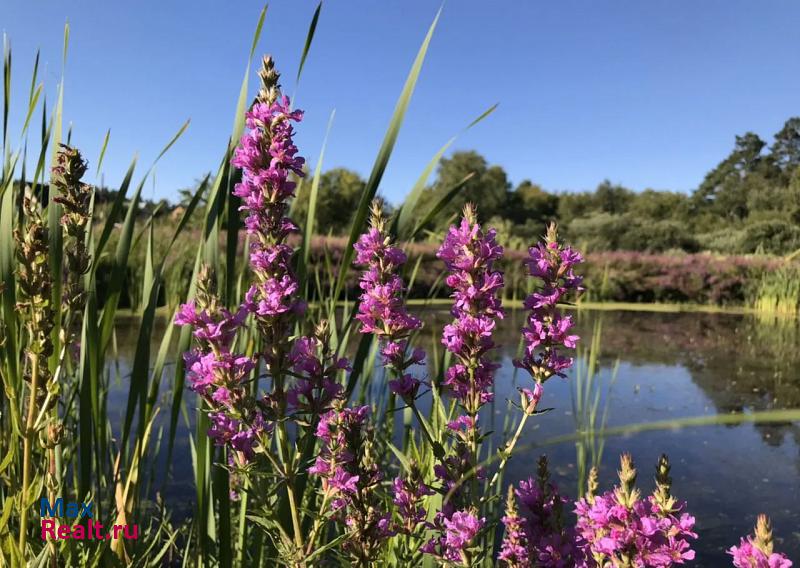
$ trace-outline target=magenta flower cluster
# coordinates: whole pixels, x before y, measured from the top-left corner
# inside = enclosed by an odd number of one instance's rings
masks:
[[[231,351],[233,340],[236,332],[247,316],[246,310],[241,309],[234,315],[225,309],[215,306],[213,302],[201,309],[193,300],[181,306],[175,318],[176,326],[190,325],[193,329],[193,334],[199,346],[183,355],[187,371],[186,378],[190,388],[203,397],[213,410],[209,415],[211,426],[208,433],[217,445],[230,445],[242,464],[253,458],[255,445],[259,437],[267,428],[268,424],[259,405],[250,400],[246,391],[246,380],[255,367],[254,361],[248,357],[236,354]]]
[[[530,478],[519,483],[517,488],[509,492],[506,508],[506,513],[502,521],[505,527],[505,534],[498,559],[508,568],[518,568],[533,566],[560,568],[565,567],[586,567],[582,551],[576,544],[576,532],[565,524],[564,514],[565,507],[570,501],[561,495],[555,483],[551,482],[546,458],[542,456],[539,461],[539,465],[537,478]]]
[[[336,375],[341,371],[351,371],[349,360],[338,356],[329,349],[325,330],[315,336],[306,336],[298,338],[294,343],[288,359],[290,366],[296,377],[294,384],[287,392],[286,396],[288,408],[297,414],[307,415],[311,423],[332,408],[333,403],[343,395],[343,387],[337,380]]]
[[[785,554],[774,552],[768,554],[763,551],[749,538],[742,538],[739,546],[734,546],[728,551],[733,557],[733,566],[736,568],[790,568],[794,565]]]
[[[619,472],[620,484],[614,489],[599,495],[593,495],[595,482],[590,481],[590,493],[576,503],[578,544],[587,559],[593,559],[600,567],[609,562],[613,565],[667,567],[693,560],[695,556],[689,541],[698,537],[694,531],[695,518],[685,512],[685,503],[679,502],[670,495],[669,464],[665,455],[661,457],[656,476],[656,489],[653,494],[643,498],[635,487],[637,473],[629,454],[623,454]],[[592,476],[597,474],[593,469]]]
[[[454,320],[443,328],[442,342],[447,350],[454,355],[455,363],[445,371],[445,384],[471,415],[476,414],[480,406],[491,400],[494,372],[499,366],[489,360],[488,354],[495,346],[492,337],[498,319],[502,319],[504,315],[499,294],[503,286],[503,275],[494,269],[494,263],[502,257],[503,249],[496,241],[496,233],[493,229],[483,232],[477,221],[474,209],[468,205],[464,211],[464,216],[458,226],[451,226],[436,256],[443,260],[448,273],[446,283],[453,291],[452,295],[454,302],[451,310]]]
[[[422,324],[418,318],[408,313],[403,296],[406,287],[397,271],[407,260],[405,253],[394,245],[386,229],[386,220],[383,215],[380,204],[377,200],[372,206],[369,231],[361,235],[355,245],[355,265],[365,267],[359,282],[361,290],[356,318],[361,324],[361,333],[375,335],[381,342],[381,353],[384,365],[391,370],[394,376],[389,383],[390,389],[407,401],[411,401],[416,397],[421,382],[407,371],[410,366],[424,362],[425,354],[420,348],[409,351],[408,338],[413,332],[421,328]]]
[[[246,212],[245,226],[250,239],[250,264],[256,279],[245,295],[245,300],[235,315],[217,306],[218,301],[213,295],[213,278],[205,274],[208,290],[199,309],[193,301],[183,306],[175,319],[177,325],[191,325],[200,346],[186,355],[188,383],[209,403],[211,426],[208,434],[219,444],[230,444],[246,462],[252,458],[259,437],[267,428],[266,416],[271,415],[276,402],[279,409],[284,405],[282,385],[276,399],[255,400],[243,383],[257,365],[257,360],[231,354],[230,347],[237,330],[249,313],[254,314],[268,347],[259,354],[281,386],[286,366],[308,366],[302,355],[303,343],[299,342],[294,360],[289,364],[286,353],[290,328],[289,316],[302,310],[303,305],[297,298],[298,283],[291,269],[292,248],[285,243],[286,235],[297,228],[286,216],[287,200],[294,195],[295,183],[290,179],[292,175],[302,176],[303,158],[297,156],[292,123],[302,120],[302,111],[292,110],[288,97],[280,97],[277,77],[270,58],[265,58],[262,73],[264,88],[245,118],[247,129],[234,153],[232,165],[242,169],[242,178],[232,192],[242,200],[241,210]],[[292,393],[292,401],[297,409],[316,410],[338,392],[335,385],[317,376],[300,380]]]
[[[615,491],[609,491],[595,498],[592,503],[583,498],[575,505],[578,518],[577,528],[581,541],[588,556],[600,556],[611,559],[628,558],[637,566],[668,567],[694,559],[695,554],[688,541],[697,537],[693,530],[695,518],[685,513],[679,515],[665,514],[650,496],[638,501],[631,507],[621,504]]]
[[[244,134],[232,160],[233,165],[242,169],[242,181],[235,186],[234,194],[242,199],[241,210],[246,211],[245,227],[250,237],[250,261],[256,280],[245,295],[245,306],[261,321],[274,326],[277,318],[303,309],[303,305],[297,298],[298,282],[291,268],[292,248],[284,242],[288,234],[298,228],[286,215],[289,200],[294,194],[295,182],[290,179],[291,174],[302,177],[304,159],[297,156],[297,149],[292,140],[294,133],[292,122],[299,122],[303,116],[303,111],[292,110],[288,96],[272,102],[256,102],[246,116],[248,132]]]
[[[443,530],[441,535],[428,541],[421,550],[426,553],[442,559],[448,562],[470,566],[470,558],[476,543],[476,538],[486,523],[486,519],[478,516],[473,510],[460,510],[443,519]]]
[[[768,518],[764,515],[759,515],[753,535],[741,539],[739,546],[733,546],[727,552],[733,556],[733,567],[738,568],[791,568],[793,564],[786,555],[774,551],[772,532]]]
[[[435,493],[423,480],[423,476],[415,463],[408,474],[404,476],[398,476],[394,479],[392,487],[393,491],[393,501],[400,520],[400,530],[406,534],[414,534],[418,529],[426,526],[427,512],[423,503],[424,498]]]
[[[529,372],[537,385],[541,385],[554,375],[565,377],[565,372],[572,364],[572,358],[562,353],[562,349],[574,349],[580,337],[571,333],[573,325],[572,317],[562,315],[556,304],[568,298],[571,293],[580,293],[582,278],[574,273],[574,266],[583,261],[582,255],[570,247],[561,245],[558,241],[555,225],[551,225],[544,241],[529,249],[529,257],[526,263],[530,275],[540,280],[540,287],[526,298],[524,305],[530,311],[523,332],[525,351],[522,358],[514,361],[514,365]],[[535,385],[534,389],[522,389],[523,409],[535,407],[542,393],[541,388]]]
[[[506,512],[501,520],[505,530],[498,558],[499,563],[506,568],[525,568],[531,565],[529,543],[525,528],[525,520],[520,515],[516,507],[513,488],[506,507]]]
[[[366,406],[353,408],[343,407],[343,401],[339,401],[332,410],[323,415],[317,426],[316,435],[323,443],[322,450],[307,473],[321,478],[324,500],[329,501],[334,520],[340,522],[350,538],[342,547],[361,563],[377,557],[378,551],[385,541],[395,533],[390,512],[384,508],[376,492],[382,479],[382,475],[374,458],[371,454],[372,439],[368,420],[370,409]]]

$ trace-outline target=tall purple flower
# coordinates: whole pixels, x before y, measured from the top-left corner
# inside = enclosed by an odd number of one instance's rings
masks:
[[[502,319],[504,315],[499,294],[503,286],[503,275],[494,269],[494,263],[503,257],[503,249],[496,241],[496,233],[492,228],[484,233],[477,222],[475,209],[470,203],[464,207],[464,215],[459,225],[450,227],[442,245],[437,253],[437,257],[444,261],[448,274],[446,284],[453,289],[452,295],[454,302],[451,310],[454,320],[443,329],[442,343],[454,355],[455,363],[446,371],[444,384],[450,388],[469,415],[475,416],[482,405],[493,398],[492,388],[494,371],[500,366],[489,360],[488,354],[495,345],[491,337],[498,319]]]
[[[546,457],[542,456],[539,461],[537,477],[520,482],[518,487],[509,497],[509,504],[514,506],[513,495],[519,503],[519,513],[502,519],[507,531],[503,549],[507,549],[507,564],[511,566],[539,566],[551,568],[581,567],[585,566],[582,551],[576,547],[574,530],[565,525],[563,514],[564,506],[570,501],[560,494],[557,486],[551,481]],[[524,556],[519,548],[524,541],[525,549]],[[505,559],[501,549],[500,561]],[[528,559],[526,564],[520,558]],[[518,533],[522,530],[522,538]],[[512,558],[517,564],[511,563]]]
[[[486,519],[478,516],[476,511],[469,509],[456,511],[448,518],[443,519],[443,527],[442,534],[426,543],[422,548],[423,552],[427,553],[451,563],[461,564],[465,566],[472,566],[471,560],[477,552],[477,538],[486,523]]]
[[[660,460],[656,478],[657,488],[654,494],[642,499],[635,486],[636,472],[629,454],[623,454],[621,461],[621,468],[619,472],[620,486],[597,497],[590,493],[576,503],[578,542],[587,559],[591,559],[598,565],[667,567],[694,559],[695,554],[688,540],[698,537],[693,531],[695,520],[690,514],[680,512],[685,509],[685,504],[675,500],[670,494],[669,466],[665,456]],[[590,489],[595,484],[590,482]]]
[[[424,482],[422,474],[417,464],[412,462],[409,472],[404,476],[397,476],[393,482],[393,501],[400,520],[399,526],[401,531],[407,534],[413,534],[424,524],[427,514],[423,504],[424,497],[435,494],[433,490]]]
[[[269,430],[269,401],[257,401],[249,394],[246,381],[256,365],[249,357],[233,353],[232,348],[235,335],[247,315],[246,310],[241,309],[234,314],[220,306],[214,291],[214,284],[208,268],[204,266],[199,275],[196,299],[181,306],[175,318],[176,325],[190,325],[198,347],[184,354],[188,386],[200,395],[208,405],[211,424],[208,434],[219,446],[227,445],[232,449],[238,464],[242,465],[253,458],[259,437]]]
[[[772,532],[769,520],[765,515],[759,515],[755,528],[754,535],[741,539],[740,545],[731,547],[727,552],[733,556],[733,566],[737,568],[790,568],[794,564],[785,555],[774,551]]]
[[[337,356],[330,346],[330,331],[328,322],[324,320],[316,327],[313,335],[301,337],[296,340],[288,358],[291,371],[296,378],[292,387],[287,390],[287,406],[294,414],[295,420],[302,424],[316,425],[318,417],[330,410],[334,402],[343,395],[343,386],[338,382],[336,376],[339,372],[352,370],[348,359]]]
[[[316,435],[323,443],[323,447],[313,466],[308,469],[309,474],[321,477],[324,503],[329,503],[335,520],[340,523],[348,538],[342,546],[343,550],[348,553],[357,565],[366,565],[379,556],[380,549],[393,532],[390,514],[385,511],[376,493],[382,477],[373,452],[373,434],[368,422],[369,407],[345,408],[341,399],[334,401],[333,409],[322,416],[316,428]]]
[[[233,193],[242,199],[241,210],[246,212],[245,226],[250,239],[250,265],[256,279],[245,295],[245,306],[256,318],[265,343],[268,347],[263,356],[276,384],[276,390],[281,391],[293,315],[303,310],[305,305],[297,297],[298,281],[291,267],[292,248],[285,242],[289,233],[298,229],[287,216],[288,200],[294,195],[295,185],[292,176],[303,177],[304,159],[296,155],[298,150],[293,141],[294,129],[291,123],[302,121],[303,111],[292,110],[288,97],[280,95],[279,77],[271,58],[266,56],[260,73],[263,85],[256,102],[246,116],[247,131],[242,137],[231,163],[242,170],[242,181],[235,186]]]
[[[524,519],[519,515],[516,503],[514,487],[510,485],[506,504],[505,515],[502,519],[505,531],[498,558],[500,565],[506,568],[527,568],[532,565],[529,554],[529,545],[524,527]]]
[[[529,249],[528,269],[531,276],[540,280],[540,287],[525,300],[525,308],[530,310],[523,332],[525,351],[522,359],[514,361],[514,365],[529,372],[537,385],[541,385],[554,375],[565,377],[564,373],[572,364],[572,358],[563,354],[561,349],[575,349],[579,336],[570,333],[573,323],[572,316],[563,316],[557,307],[558,303],[563,301],[572,293],[578,293],[584,290],[581,286],[582,278],[574,273],[574,266],[583,261],[582,255],[570,247],[559,244],[555,224],[550,224],[544,241]],[[537,387],[533,390],[522,389],[523,409],[535,408],[535,404],[541,396],[541,389]]]
[[[389,385],[391,390],[408,402],[414,401],[421,382],[407,371],[410,366],[424,362],[425,353],[420,349],[409,350],[408,340],[411,334],[422,327],[422,321],[407,312],[403,296],[405,289],[403,281],[396,271],[407,261],[405,253],[394,245],[388,233],[380,202],[376,200],[371,204],[370,229],[360,237],[354,246],[356,253],[355,264],[366,268],[362,274],[359,285],[362,291],[356,317],[361,325],[361,333],[374,334],[381,342],[381,353],[384,364],[395,374]]]

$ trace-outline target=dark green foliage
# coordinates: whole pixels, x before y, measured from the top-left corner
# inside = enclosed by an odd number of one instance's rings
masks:
[[[467,201],[476,203],[483,219],[491,219],[504,235],[508,245],[517,248],[533,241],[542,234],[548,222],[557,221],[569,239],[588,251],[625,250],[652,252],[678,251],[693,252],[704,250],[732,254],[752,253],[789,254],[800,248],[800,117],[788,119],[771,146],[752,131],[736,137],[732,152],[706,175],[699,187],[691,194],[649,189],[637,192],[606,180],[593,191],[553,193],[526,179],[512,190],[503,167],[489,164],[486,159],[475,151],[459,151],[441,162],[435,182],[423,192],[415,211],[428,211],[444,191],[468,175],[472,175],[456,198],[435,216],[422,233],[423,238],[442,233]]]
[[[487,218],[503,213],[506,208],[510,186],[507,176],[502,167],[495,165],[489,165],[485,158],[475,151],[456,152],[449,158],[442,159],[434,185],[423,193],[415,209],[423,213],[439,201],[442,195],[469,175],[473,175],[445,209],[434,220],[431,229],[439,230],[446,226],[453,215],[461,210],[466,202],[479,204],[482,218]]]
[[[319,182],[316,210],[315,233],[320,234],[343,234],[350,226],[353,214],[356,209],[362,191],[365,185],[365,181],[357,172],[344,168],[334,168],[321,174]],[[312,183],[308,182],[303,185],[293,205],[293,216],[301,224],[307,217]]]
[[[795,224],[780,220],[757,222],[747,226],[744,231],[741,247],[744,253],[762,252],[769,254],[779,254],[800,249],[800,228]]]
[[[800,166],[800,117],[793,117],[786,121],[783,127],[775,136],[775,141],[770,152],[776,165],[788,181],[791,176]]]

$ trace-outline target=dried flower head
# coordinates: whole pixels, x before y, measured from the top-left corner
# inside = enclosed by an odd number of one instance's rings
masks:
[[[52,180],[51,187],[57,190],[58,194],[53,200],[62,205],[64,212],[60,220],[66,236],[64,249],[65,253],[66,282],[63,294],[63,312],[79,313],[83,308],[86,296],[82,283],[82,277],[90,268],[90,256],[86,245],[87,235],[87,227],[90,221],[90,210],[93,191],[91,186],[82,182],[82,178],[87,169],[87,164],[77,149],[61,144],[52,169]],[[64,330],[69,336],[70,330]]]
[[[46,360],[53,352],[51,334],[54,324],[54,314],[52,302],[52,279],[48,261],[49,244],[48,237],[48,230],[41,216],[38,206],[26,197],[23,202],[23,209],[25,216],[24,228],[16,230],[14,234],[17,245],[16,252],[18,263],[18,281],[20,294],[17,306],[20,311],[25,313],[25,326],[28,334],[26,353],[31,364],[36,364],[39,375],[38,390],[37,396],[41,399],[46,395],[45,390],[49,377]]]

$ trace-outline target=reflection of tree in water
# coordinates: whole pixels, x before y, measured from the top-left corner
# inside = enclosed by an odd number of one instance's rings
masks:
[[[800,357],[797,348],[800,331],[796,322],[762,322],[753,317],[728,314],[682,313],[578,312],[578,329],[585,334],[590,330],[590,320],[600,316],[604,321],[603,353],[605,362],[610,363],[618,358],[635,365],[653,364],[680,365],[688,369],[694,381],[711,399],[720,413],[800,407],[800,377],[797,370]]]
[[[578,313],[579,328],[583,331],[588,329],[589,320],[598,317],[603,319],[605,329],[610,331],[603,336],[604,364],[610,365],[618,357],[634,365],[652,364],[681,365],[689,371],[693,381],[713,403],[718,413],[749,412],[800,407],[800,353],[798,347],[800,328],[796,320],[790,320],[728,314],[603,312],[599,313]],[[793,423],[772,423],[755,425],[765,444],[779,448],[789,436],[800,446],[800,425]]]

